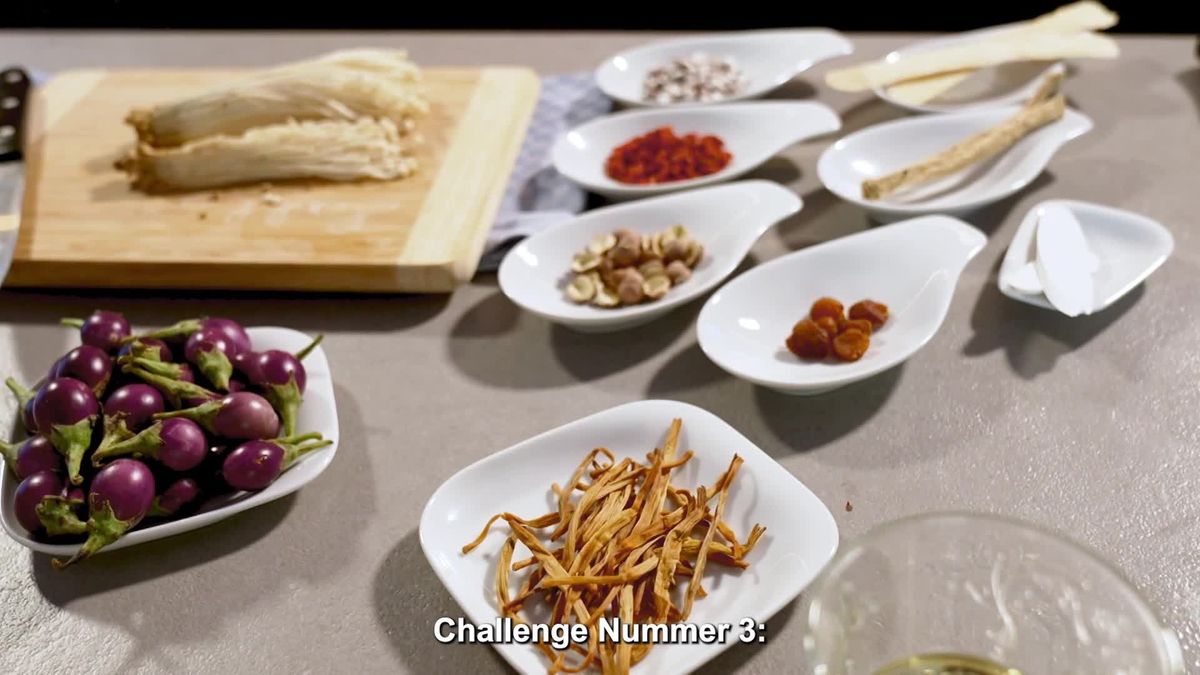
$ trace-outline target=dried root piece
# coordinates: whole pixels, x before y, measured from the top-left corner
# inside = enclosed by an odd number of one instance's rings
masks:
[[[366,118],[387,119],[403,134],[412,129],[414,119],[428,112],[428,104],[419,90],[420,71],[403,50],[354,49],[331,53],[315,59],[279,66],[186,99],[132,111],[125,120],[136,130],[139,142],[155,147],[170,147],[211,136],[240,134],[256,127],[281,123],[291,120],[331,120],[351,122]]]
[[[175,148],[161,149],[142,143],[132,155],[117,162],[117,167],[129,174],[135,188],[150,192],[196,190],[238,184],[306,178],[317,178],[342,182],[370,179],[387,180],[408,176],[416,170],[416,163],[392,120],[361,119],[355,122],[334,121],[292,122],[254,128],[239,136],[213,136]]]
[[[971,165],[988,159],[1006,150],[1031,132],[1062,117],[1065,111],[1065,98],[1060,94],[1049,99],[1033,103],[1023,107],[1014,115],[1000,124],[972,136],[939,153],[910,166],[878,178],[862,181],[862,192],[864,199],[879,200],[902,189],[934,180],[957,172]]]

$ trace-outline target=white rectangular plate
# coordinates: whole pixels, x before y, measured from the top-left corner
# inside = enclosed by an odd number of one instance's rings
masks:
[[[749,558],[750,568],[740,572],[710,564],[704,585],[709,597],[696,601],[689,623],[731,623],[734,628],[725,644],[659,644],[633,669],[637,674],[690,672],[736,642],[738,621],[747,617],[763,623],[805,588],[837,550],[838,530],[830,511],[806,486],[728,424],[708,411],[684,403],[658,400],[629,403],[590,416],[542,434],[479,461],[451,477],[429,498],[420,523],[420,543],[431,565],[473,624],[492,623],[498,615],[493,588],[496,555],[506,535],[504,525],[496,526],[482,545],[467,556],[460,553],[461,547],[475,538],[488,518],[501,510],[532,518],[552,510],[550,483],[564,483],[586,453],[596,446],[608,447],[618,458],[628,456],[639,460],[661,443],[673,418],[683,419],[679,451],[692,450],[696,456],[674,474],[674,481],[686,488],[712,483],[728,466],[735,452],[745,459],[730,494],[724,518],[744,538],[755,522],[766,526],[766,533]],[[515,669],[527,673],[546,672],[547,661],[533,645],[504,644],[494,646]],[[529,555],[523,546],[518,546],[513,560]]]
[[[331,374],[327,358],[320,346],[304,359],[307,378],[306,389],[298,417],[297,430],[301,432],[317,431],[334,444],[309,454],[262,491],[250,493],[216,509],[201,512],[182,519],[164,522],[148,528],[134,531],[102,550],[111,551],[197,529],[290,494],[316,478],[332,461],[338,446],[339,428]],[[60,556],[70,556],[78,548],[78,544],[50,544],[32,539],[15,518],[14,501],[17,482],[11,471],[3,467],[0,482],[0,521],[8,534],[19,543],[35,551]],[[276,327],[256,327],[247,329],[255,351],[276,349],[295,353],[311,343],[311,337],[292,329]]]

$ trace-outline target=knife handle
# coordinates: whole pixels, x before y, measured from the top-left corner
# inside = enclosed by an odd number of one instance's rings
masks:
[[[22,145],[25,106],[30,87],[30,79],[26,72],[18,68],[8,68],[0,72],[0,161],[20,158]]]

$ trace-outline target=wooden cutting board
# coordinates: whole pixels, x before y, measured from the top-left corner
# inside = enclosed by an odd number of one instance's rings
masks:
[[[26,137],[26,189],[16,249],[5,286],[262,289],[383,292],[449,292],[473,275],[537,100],[539,82],[532,70],[489,66],[481,69],[425,69],[424,74],[432,112],[419,123],[418,174],[398,181],[345,184],[318,182],[245,187],[154,197],[131,190],[112,162],[133,147],[134,133],[122,120],[131,108],[179,98],[241,75],[246,71],[206,70],[69,71],[58,75],[34,95]]]

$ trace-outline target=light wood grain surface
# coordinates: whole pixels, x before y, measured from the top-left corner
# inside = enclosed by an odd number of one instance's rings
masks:
[[[432,112],[417,125],[419,172],[405,180],[355,183],[299,182],[269,186],[279,203],[268,203],[262,184],[173,195],[146,195],[130,189],[123,174],[113,168],[113,161],[133,146],[133,131],[121,121],[132,108],[183,97],[244,73],[236,70],[83,70],[60,73],[35,95],[27,160],[27,186],[17,247],[7,285],[20,286],[207,288],[367,291],[449,291],[472,276],[537,97],[538,81],[533,72],[522,68],[428,69],[425,84]]]

